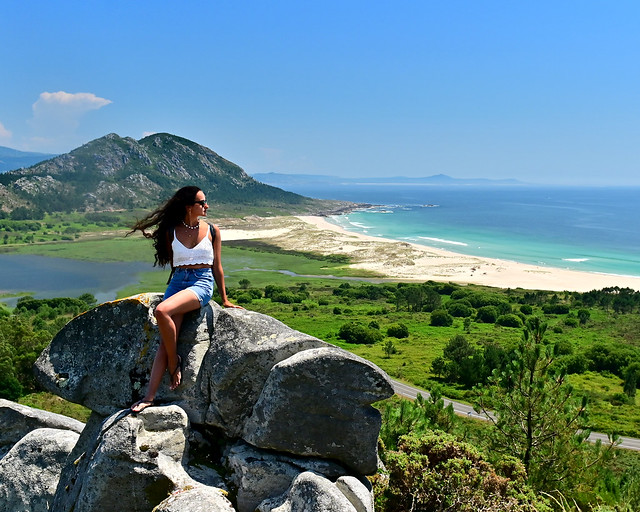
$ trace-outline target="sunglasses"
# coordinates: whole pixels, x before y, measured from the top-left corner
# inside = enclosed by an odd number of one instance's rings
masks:
[[[207,201],[205,200],[200,200],[198,201],[194,201],[193,205],[194,204],[200,204],[203,208],[207,203]]]

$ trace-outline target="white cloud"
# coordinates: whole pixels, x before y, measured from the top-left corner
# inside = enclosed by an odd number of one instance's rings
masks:
[[[99,97],[92,93],[69,93],[62,91],[52,93],[48,92],[41,93],[39,98],[32,106],[35,117],[48,114],[54,111],[60,113],[64,112],[68,115],[81,115],[87,111],[99,109],[113,102],[111,100]]]
[[[157,133],[156,131],[144,131],[142,134],[142,138],[145,138],[149,136],[153,135]]]
[[[91,111],[101,109],[113,101],[99,97],[92,93],[70,93],[63,91],[57,92],[42,92],[37,100],[32,106],[33,117],[28,122],[32,132],[29,138],[31,144],[39,143],[42,151],[59,152],[68,150],[87,141],[76,133],[83,116]]]
[[[8,142],[11,138],[12,136],[12,132],[4,127],[4,126],[0,121],[0,141]]]

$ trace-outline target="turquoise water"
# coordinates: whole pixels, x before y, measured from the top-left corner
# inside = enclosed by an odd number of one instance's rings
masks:
[[[545,266],[619,275],[640,276],[640,188],[586,188],[492,187],[448,187],[392,185],[381,186],[360,185],[312,191],[315,197],[331,198],[373,203],[379,206],[328,218],[334,223],[354,232],[412,242],[465,254],[503,259]]]

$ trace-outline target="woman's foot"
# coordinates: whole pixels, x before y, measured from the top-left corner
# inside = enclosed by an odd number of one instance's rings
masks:
[[[133,404],[130,408],[131,412],[137,413],[141,412],[148,407],[152,406],[155,404],[154,400],[150,400],[142,399]]]
[[[170,389],[174,390],[181,384],[182,376],[182,359],[180,355],[177,355],[177,361],[176,366],[173,372],[170,372],[170,376],[171,380]]]

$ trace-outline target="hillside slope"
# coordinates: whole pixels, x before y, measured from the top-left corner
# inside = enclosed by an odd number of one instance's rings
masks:
[[[158,133],[139,140],[110,134],[90,142],[68,153],[50,159],[28,168],[8,172],[0,175],[0,207],[7,212],[19,205],[33,206],[48,211],[84,211],[150,208],[171,196],[179,187],[192,184],[201,187],[214,203],[273,207],[293,213],[317,211],[327,204],[256,181],[237,165],[223,158],[210,149],[189,140],[166,133]]]

